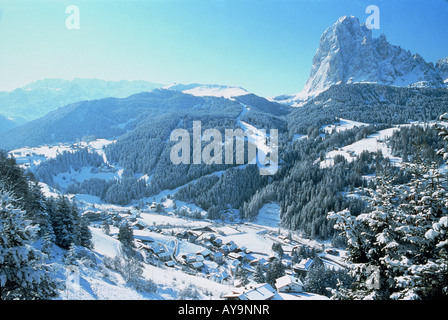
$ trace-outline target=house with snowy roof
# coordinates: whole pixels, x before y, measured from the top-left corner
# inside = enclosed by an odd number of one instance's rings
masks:
[[[171,260],[171,254],[168,252],[160,252],[155,255],[160,259],[160,260],[165,262]]]
[[[224,241],[220,238],[213,238],[215,239],[211,239],[211,243],[215,246],[219,247],[222,246],[223,242]]]
[[[185,253],[187,254],[182,254],[181,257],[185,263],[185,264],[189,264],[195,262],[196,262],[196,255],[193,253]]]
[[[259,284],[253,285],[253,284],[246,286],[243,288],[236,288],[230,293],[223,296],[224,300],[283,300],[276,290],[272,288],[272,286],[266,283],[261,283],[263,284]]]
[[[224,256],[222,252],[218,251],[212,254],[212,258],[215,262],[220,263],[222,263],[224,260]]]
[[[204,257],[210,257],[212,255],[212,251],[208,250],[210,249],[204,248],[196,252],[196,255],[202,255]]]
[[[303,259],[297,264],[293,265],[293,270],[299,274],[305,274],[311,269],[314,264],[314,259],[309,258],[307,259]]]
[[[193,262],[188,264],[188,265],[196,270],[200,270],[204,265],[203,262],[197,261]]]
[[[211,273],[208,277],[209,279],[220,283],[225,280],[229,278],[229,274],[225,271],[221,271],[223,272],[219,272]]]
[[[299,293],[304,291],[304,286],[301,280],[291,275],[286,275],[276,279],[275,286],[278,292],[289,293]]]

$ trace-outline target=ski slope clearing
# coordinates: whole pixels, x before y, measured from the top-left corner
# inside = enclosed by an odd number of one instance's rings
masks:
[[[107,159],[104,152],[104,148],[108,145],[117,142],[114,140],[98,139],[88,142],[77,142],[73,144],[68,144],[48,145],[37,147],[26,147],[10,151],[9,154],[16,159],[18,164],[27,169],[32,169],[47,160],[56,158],[57,156],[66,152],[75,152],[82,148],[87,148],[89,151],[97,153],[103,157],[105,163],[107,163]]]
[[[355,128],[353,127],[369,126],[369,124],[355,121],[341,118],[339,118],[337,123],[329,125],[323,126],[322,129],[325,133],[329,133],[330,134],[334,132],[340,132],[348,130]]]
[[[351,162],[364,151],[373,152],[373,153],[381,151],[384,157],[388,157],[393,165],[400,165],[403,160],[399,157],[393,156],[390,149],[387,145],[388,139],[392,136],[395,131],[399,130],[403,127],[408,127],[413,125],[426,126],[432,126],[436,124],[436,122],[428,122],[426,123],[415,122],[408,124],[401,124],[382,130],[370,135],[364,139],[357,141],[352,144],[343,147],[329,152],[325,155],[325,159],[320,162],[320,167],[325,168],[334,165],[334,159],[337,155],[341,155],[349,162]],[[352,128],[357,125],[357,123],[349,120],[345,120],[345,130]],[[448,124],[444,122],[438,122],[439,125],[447,126]],[[337,130],[337,126],[332,128]],[[329,128],[332,126],[328,126],[324,128]]]

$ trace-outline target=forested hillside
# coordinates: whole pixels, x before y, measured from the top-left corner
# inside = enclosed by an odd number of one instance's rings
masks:
[[[292,108],[249,94],[230,99],[211,97],[199,97],[168,90],[156,90],[122,99],[114,98],[83,102],[67,106],[44,117],[1,136],[0,141],[9,145],[38,144],[38,141],[74,141],[83,137],[116,139],[116,143],[109,143],[104,149],[104,157],[84,150],[59,155],[39,165],[33,172],[39,179],[66,192],[76,194],[83,193],[97,196],[108,203],[126,205],[135,200],[156,195],[162,191],[180,188],[176,194],[177,199],[193,203],[208,211],[210,218],[220,217],[220,212],[229,209],[238,209],[242,219],[255,219],[261,206],[270,202],[277,202],[281,209],[281,222],[284,227],[300,231],[308,237],[327,239],[334,236],[333,226],[326,218],[328,211],[338,211],[348,208],[359,214],[366,208],[361,199],[346,195],[374,184],[372,177],[386,171],[395,174],[397,183],[405,183],[410,177],[379,151],[359,153],[351,162],[341,156],[334,157],[334,165],[322,168],[320,163],[328,153],[367,138],[375,133],[398,124],[435,121],[440,113],[448,109],[448,91],[444,89],[393,87],[373,84],[346,84],[332,87],[301,107]],[[202,132],[209,128],[218,129],[224,138],[224,130],[250,125],[260,129],[278,129],[280,169],[274,176],[260,177],[256,165],[216,164],[171,164],[170,151],[175,142],[169,140],[173,129],[185,129],[192,136],[193,121],[200,121]],[[430,160],[436,159],[436,151],[441,145],[434,130],[427,126],[401,126],[387,142],[392,154],[406,161],[415,159],[416,150]],[[91,172],[111,172],[114,178],[94,175],[78,180],[64,181],[64,189],[55,182],[55,177],[64,172],[80,172],[88,167]],[[361,123],[345,130],[326,130],[325,126],[337,123],[340,118],[353,120]],[[208,144],[203,140],[202,147]]]

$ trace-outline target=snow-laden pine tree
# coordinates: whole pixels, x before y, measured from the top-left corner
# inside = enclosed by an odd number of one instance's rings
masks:
[[[24,212],[15,206],[11,196],[0,188],[0,274],[1,300],[7,300],[20,299],[27,300],[50,299],[58,296],[59,285],[51,275],[52,271],[51,267],[44,262],[46,255],[31,245],[36,239],[37,231],[37,227],[32,225],[31,221],[26,219]]]
[[[347,239],[349,258],[351,265],[350,274],[354,277],[354,282],[351,289],[338,294],[346,299],[388,299],[392,291],[388,279],[393,278],[386,266],[383,262],[383,258],[391,254],[395,249],[395,235],[392,231],[395,227],[392,217],[396,214],[395,208],[392,202],[395,196],[392,186],[379,178],[377,192],[372,192],[372,198],[371,202],[372,210],[368,213],[364,213],[357,216],[352,216],[348,210],[336,213],[329,213],[329,218],[336,219],[335,228],[339,230]]]
[[[68,249],[71,243],[77,243],[80,236],[77,223],[76,218],[73,213],[72,207],[69,201],[64,196],[60,196],[56,201],[52,207],[49,213],[52,226],[55,236],[55,244],[65,249]]]
[[[71,243],[67,252],[65,256],[65,261],[64,261],[67,266],[71,265],[75,265],[77,264],[76,259],[77,261],[76,247],[74,243]]]
[[[254,280],[258,283],[264,283],[265,281],[265,274],[262,264],[258,262],[256,266],[255,272],[254,275]]]
[[[349,257],[352,266],[351,273],[355,278],[355,282],[351,289],[344,288],[334,293],[333,298],[344,299],[423,299],[444,298],[448,297],[447,230],[448,225],[447,206],[447,177],[441,174],[437,163],[428,164],[417,157],[412,163],[407,164],[403,167],[412,175],[411,181],[404,185],[395,184],[392,176],[379,176],[376,190],[371,190],[370,211],[354,217],[348,210],[336,213],[329,213],[329,218],[336,219],[335,227],[347,238]],[[448,130],[443,127],[438,127],[446,141]],[[445,160],[448,159],[447,153],[442,150]]]
[[[135,248],[133,231],[132,228],[127,221],[124,221],[124,222],[120,224],[119,229],[118,235],[118,239],[121,243],[122,244],[125,251],[128,250],[133,251]]]

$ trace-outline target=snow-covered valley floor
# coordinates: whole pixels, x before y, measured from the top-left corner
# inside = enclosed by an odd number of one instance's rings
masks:
[[[237,265],[243,266],[249,274],[256,272],[254,262],[264,263],[266,267],[274,255],[273,244],[280,243],[284,251],[283,262],[290,267],[293,247],[304,245],[319,252],[325,264],[333,268],[340,268],[344,266],[342,250],[339,256],[326,254],[325,249],[332,249],[330,243],[321,243],[303,238],[280,227],[280,207],[275,203],[268,203],[262,207],[256,220],[252,222],[240,221],[237,210],[228,210],[224,220],[209,220],[205,218],[206,212],[192,204],[173,199],[176,190],[164,190],[157,195],[135,201],[126,206],[113,205],[104,202],[98,197],[82,194],[66,195],[76,201],[81,213],[91,221],[90,227],[93,246],[90,252],[79,247],[78,265],[67,267],[63,261],[67,251],[55,246],[51,262],[58,277],[64,284],[65,289],[61,292],[60,299],[75,300],[166,300],[181,299],[218,300],[235,289],[235,271]],[[155,282],[157,290],[143,293],[128,285],[121,274],[105,265],[105,259],[117,257],[120,250],[120,243],[117,238],[119,224],[126,220],[132,225],[135,241],[142,256],[144,269],[142,278]],[[75,148],[86,147],[105,157],[102,147],[114,141],[98,140],[87,143],[29,148],[15,150],[11,153],[23,167],[32,169],[47,159],[51,159],[64,152],[74,152]],[[62,182],[81,181],[99,173],[84,170],[59,175],[58,185],[66,186]],[[281,293],[278,297],[287,300],[328,299],[324,296],[304,292],[293,294]],[[61,192],[40,181],[41,189],[46,197],[57,197]],[[110,222],[110,233],[106,234],[100,226],[105,219]],[[114,168],[114,172],[110,173],[111,179],[119,179],[120,168]],[[200,212],[201,219],[191,218],[192,214]],[[188,260],[193,254],[196,264],[188,263]],[[219,252],[223,253],[221,258],[213,255]],[[183,212],[182,216],[178,215],[179,211]],[[252,276],[248,277],[253,284]]]

